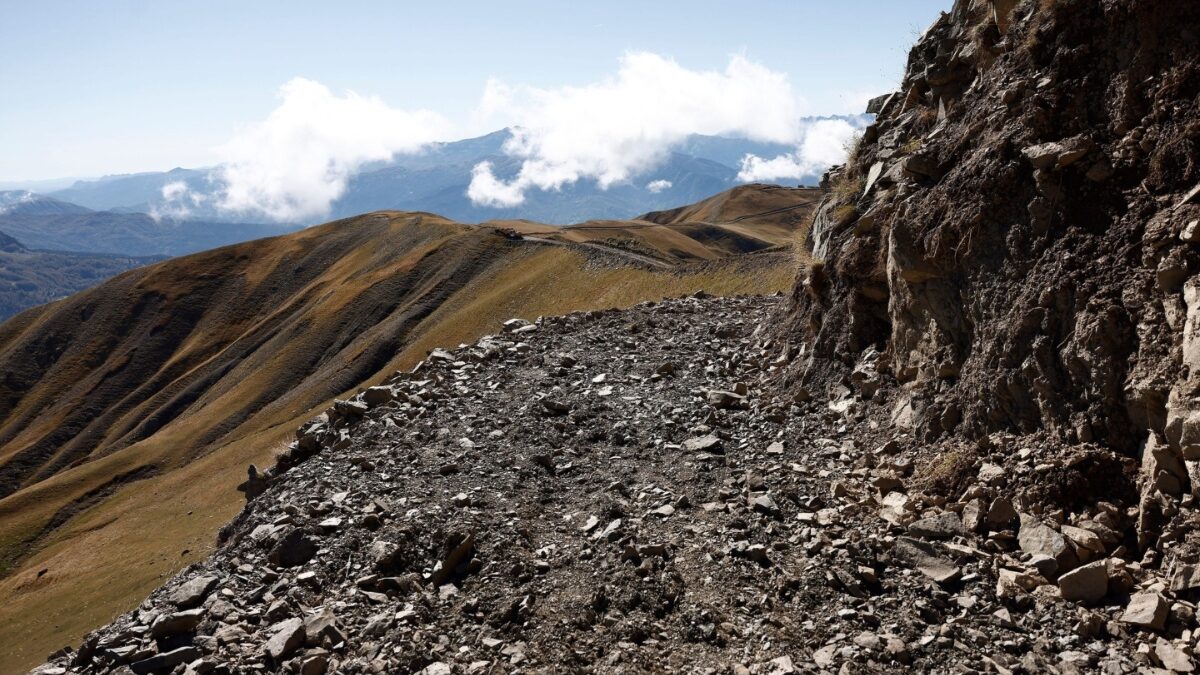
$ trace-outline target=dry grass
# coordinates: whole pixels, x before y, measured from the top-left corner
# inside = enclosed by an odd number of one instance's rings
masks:
[[[854,220],[858,215],[858,208],[852,204],[846,204],[834,208],[831,214],[834,221],[839,227],[847,224]]]
[[[844,169],[833,182],[831,187],[831,191],[836,201],[840,203],[855,202],[861,195],[865,186],[865,179],[861,177],[850,178]]]

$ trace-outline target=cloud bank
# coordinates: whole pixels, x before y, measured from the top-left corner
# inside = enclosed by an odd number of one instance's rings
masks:
[[[615,76],[593,84],[552,89],[509,85],[494,79],[487,83],[479,113],[482,118],[501,117],[514,125],[512,138],[503,146],[506,153],[523,161],[515,177],[498,178],[488,163],[476,165],[467,195],[476,203],[491,206],[512,206],[522,203],[529,189],[554,190],[582,179],[594,179],[603,189],[660,165],[672,148],[691,134],[737,135],[760,141],[791,143],[799,140],[799,120],[803,106],[784,76],[740,56],[732,57],[723,71],[691,71],[672,60],[653,53],[637,52],[624,55]]]
[[[869,122],[865,116],[856,118],[852,122],[841,118],[817,120],[801,125],[801,137],[795,152],[768,159],[749,154],[743,158],[737,179],[744,182],[767,182],[788,179],[798,179],[820,173],[830,166],[845,161],[847,149],[855,137]]]
[[[508,127],[512,134],[502,151],[520,162],[515,173],[499,176],[491,162],[480,162],[471,172],[467,196],[478,205],[509,208],[524,203],[529,190],[556,190],[581,180],[594,180],[603,190],[617,183],[640,183],[653,194],[671,188],[670,182],[646,175],[666,161],[672,150],[693,134],[734,136],[796,147],[794,152],[771,158],[748,155],[741,161],[739,182],[793,179],[816,173],[844,159],[846,144],[859,125],[840,119],[808,120],[805,101],[794,92],[786,76],[740,56],[731,57],[723,70],[693,70],[655,53],[631,52],[621,58],[616,73],[591,84],[551,88],[511,85],[495,78],[487,82],[473,120],[478,128]],[[241,130],[215,151],[219,163],[209,176],[210,189],[192,188],[182,182],[165,185],[155,216],[183,217],[200,208],[295,222],[324,216],[346,189],[349,179],[366,164],[420,151],[432,142],[452,138],[456,130],[441,113],[393,108],[378,98],[348,92],[339,96],[320,83],[296,77],[279,88],[279,105],[263,120]]]
[[[390,159],[397,154],[416,152],[449,133],[450,125],[441,115],[427,110],[405,110],[392,108],[376,97],[366,97],[350,92],[338,97],[320,83],[296,77],[279,88],[280,104],[262,121],[238,133],[234,138],[216,150],[222,162],[213,179],[222,186],[217,197],[220,209],[236,212],[260,213],[279,221],[298,220],[327,213],[332,202],[343,194],[349,178],[365,163]],[[177,192],[169,196],[164,187],[164,198],[173,197],[177,203],[188,197]]]

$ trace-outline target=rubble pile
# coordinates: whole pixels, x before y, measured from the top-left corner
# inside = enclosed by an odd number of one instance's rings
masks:
[[[950,467],[966,475],[961,492],[948,499],[927,478],[922,441],[893,427],[884,408],[865,401],[783,399],[774,381],[798,355],[771,336],[781,299],[692,297],[629,309],[505,323],[504,332],[455,349],[436,350],[417,368],[334,406],[305,426],[277,468],[253,475],[254,493],[212,557],[184,571],[138,607],[41,666],[39,673],[286,673],[711,672],[776,673],[911,669],[932,672],[1134,671],[1148,666],[1187,672],[1193,667],[1200,566],[1182,565],[1166,570],[1138,558],[1136,494],[1081,502],[1077,509],[1051,508],[1040,487],[1098,467],[1099,449],[1079,449],[1072,465],[1040,438],[995,435],[975,459]]]

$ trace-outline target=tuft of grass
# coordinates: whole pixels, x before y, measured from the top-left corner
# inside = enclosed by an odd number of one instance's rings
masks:
[[[865,186],[865,179],[861,177],[851,178],[847,175],[845,169],[834,181],[831,187],[831,191],[837,202],[851,202],[856,200],[861,194]]]
[[[858,208],[852,204],[845,204],[834,209],[831,214],[835,222],[839,227],[849,223],[858,216]]]
[[[846,163],[847,168],[857,164],[858,157],[863,145],[863,140],[864,136],[862,132],[855,132],[848,140],[843,147],[846,153],[847,158]]]

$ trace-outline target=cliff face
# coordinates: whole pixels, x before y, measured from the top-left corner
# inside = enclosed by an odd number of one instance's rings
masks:
[[[952,431],[974,437],[998,430],[1043,431],[1067,443],[1094,442],[1132,453],[1154,433],[1188,456],[1200,448],[1200,275],[1200,118],[1200,3],[1166,0],[958,0],[913,47],[900,91],[871,102],[878,115],[847,163],[828,176],[830,190],[810,233],[816,263],[794,288],[788,330],[806,353],[789,371],[790,382],[816,392],[849,386],[870,397],[880,378],[900,384],[895,419],[927,440]]]

